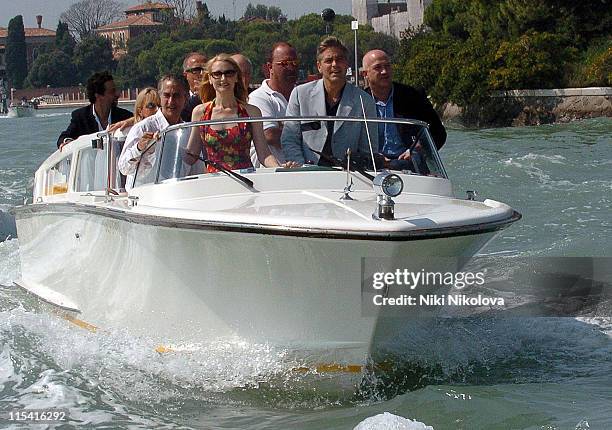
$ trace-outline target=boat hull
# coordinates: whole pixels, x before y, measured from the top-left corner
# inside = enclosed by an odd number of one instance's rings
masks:
[[[8,108],[7,117],[11,118],[30,117],[34,116],[34,110],[32,107],[28,106],[12,106]]]
[[[432,262],[446,256],[452,266],[458,257],[471,257],[493,237],[497,230],[444,237],[393,240],[326,238],[291,234],[224,231],[206,226],[157,225],[122,216],[118,211],[84,211],[75,206],[50,204],[42,208],[23,207],[16,210],[16,221],[19,234],[23,278],[20,285],[61,310],[99,329],[126,328],[131,334],[152,337],[167,345],[202,343],[232,338],[254,343],[263,343],[302,352],[313,362],[360,364],[378,353],[378,346],[388,341],[407,320],[386,314],[388,308],[363,306],[374,293],[364,280],[364,266],[373,259],[389,271],[407,266],[440,270],[457,270],[461,267],[432,267]]]

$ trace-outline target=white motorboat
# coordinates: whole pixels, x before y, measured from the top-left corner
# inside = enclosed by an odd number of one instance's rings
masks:
[[[374,182],[366,174],[329,167],[309,166],[293,169],[266,168],[204,174],[204,163],[188,164],[183,161],[191,126],[224,123],[216,120],[168,127],[146,167],[143,162],[128,193],[119,193],[115,146],[106,134],[83,136],[49,157],[36,172],[33,203],[15,208],[23,277],[17,284],[47,303],[66,318],[86,328],[126,328],[135,335],[155,336],[161,345],[183,345],[223,339],[235,339],[278,346],[293,351],[303,351],[310,365],[338,369],[359,369],[368,359],[378,359],[379,349],[406,320],[392,315],[388,306],[370,306],[374,293],[368,267],[391,271],[397,268],[456,270],[504,228],[521,217],[508,205],[492,200],[457,199],[424,122],[400,120],[416,131],[413,168],[400,172],[368,172],[376,176]],[[440,268],[441,257],[448,257],[449,264]],[[300,118],[308,124],[323,118]],[[418,317],[414,308],[403,311]]]
[[[8,107],[7,117],[11,118],[30,117],[35,115],[34,107],[28,104],[22,105],[12,105]]]

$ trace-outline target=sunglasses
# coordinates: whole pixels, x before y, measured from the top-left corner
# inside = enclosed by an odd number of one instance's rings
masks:
[[[230,69],[231,70],[219,71],[215,71],[210,73],[211,76],[215,79],[220,79],[223,75],[227,78],[233,77],[236,76],[237,72],[236,70]]]
[[[281,60],[283,61],[278,61],[273,64],[275,64],[279,65],[286,68],[286,67],[291,66],[295,67],[299,66],[299,61],[295,60]]]
[[[194,74],[202,74],[202,73],[204,70],[204,68],[199,66],[197,67],[195,67],[187,69],[184,71],[186,72]]]
[[[151,109],[155,109],[159,107],[156,103],[150,102],[144,106],[144,108]]]

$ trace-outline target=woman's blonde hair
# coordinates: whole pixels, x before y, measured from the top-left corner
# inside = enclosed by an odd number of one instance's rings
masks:
[[[234,95],[239,102],[243,103],[247,103],[248,93],[243,82],[242,73],[238,65],[235,61],[229,54],[222,53],[217,55],[209,60],[207,63],[199,93],[202,103],[208,102],[214,99],[216,95],[216,93],[210,81],[210,74],[212,71],[213,64],[220,61],[230,63],[237,73],[236,83],[234,89]]]
[[[142,109],[149,103],[153,103],[160,107],[161,101],[159,94],[156,88],[150,87],[146,87],[138,93],[135,104],[134,111],[134,116],[135,122],[138,122],[145,118],[141,114]]]

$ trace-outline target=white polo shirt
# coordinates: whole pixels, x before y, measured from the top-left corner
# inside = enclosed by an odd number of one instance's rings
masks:
[[[285,116],[288,103],[287,99],[280,93],[270,88],[268,84],[268,80],[264,80],[259,88],[250,93],[248,103],[258,107],[261,111],[263,117],[280,117]],[[282,151],[274,147],[270,147],[271,151],[280,163],[285,161],[284,155]],[[251,146],[251,159],[255,168],[260,166],[253,143]],[[279,127],[278,122],[263,122],[264,131],[270,128]]]

